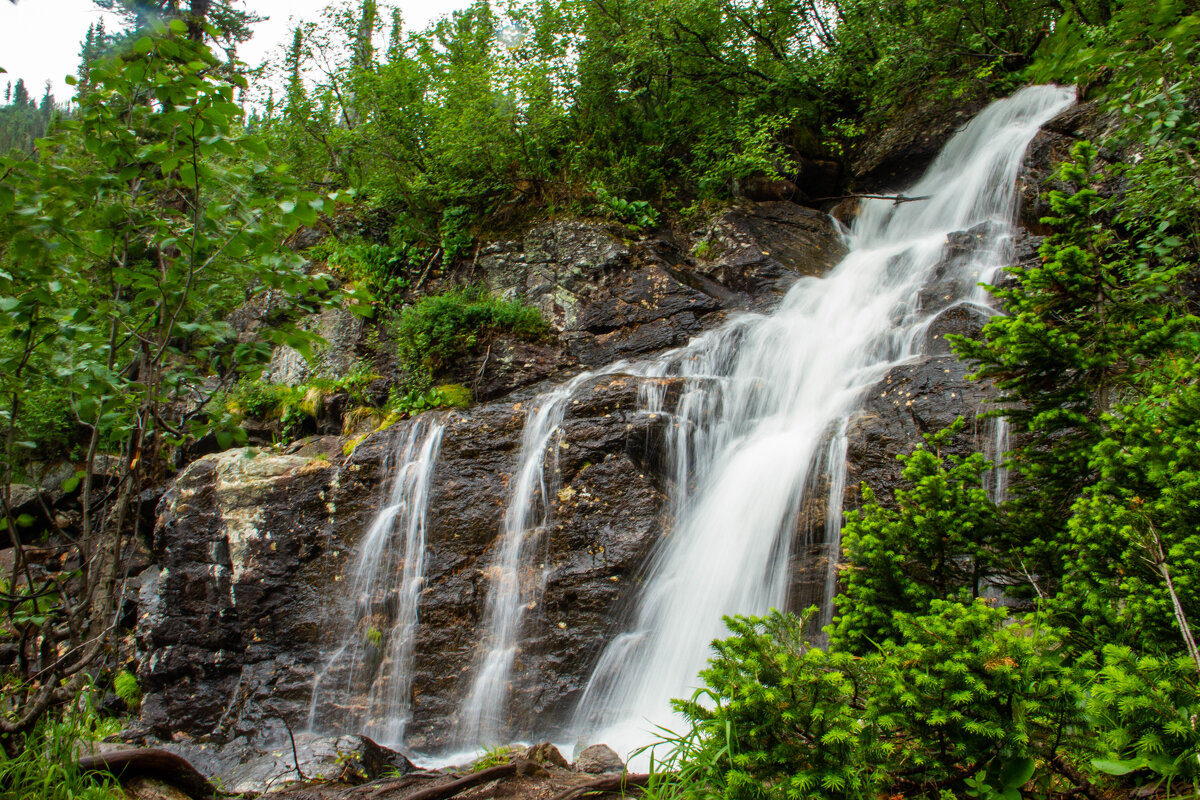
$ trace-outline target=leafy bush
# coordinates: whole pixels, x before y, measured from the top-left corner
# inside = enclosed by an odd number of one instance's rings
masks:
[[[902,476],[912,488],[895,491],[895,508],[879,505],[869,487],[863,486],[863,509],[847,512],[842,538],[843,551],[842,593],[835,599],[839,615],[832,634],[834,644],[854,652],[865,652],[896,636],[897,612],[926,614],[935,599],[957,598],[967,600],[980,595],[983,580],[995,572],[992,550],[1001,529],[999,513],[983,486],[983,475],[992,466],[978,453],[965,458],[942,455],[942,448],[964,429],[961,417],[948,429],[926,437],[926,444],[900,459],[905,465]]]
[[[413,390],[423,391],[432,381],[432,376],[458,359],[465,357],[490,337],[502,333],[532,340],[544,338],[549,332],[549,328],[536,309],[516,302],[498,299],[478,290],[465,290],[424,297],[414,304],[403,309],[395,321],[393,332],[401,364],[409,373]]]
[[[781,115],[769,115],[742,123],[732,131],[719,129],[708,132],[701,138],[697,183],[703,193],[710,196],[725,196],[731,185],[738,180],[757,175],[775,176],[795,172],[796,162],[787,156],[779,140],[783,130],[790,121]]]
[[[360,240],[332,248],[327,258],[329,268],[346,279],[365,286],[373,296],[385,302],[408,288],[414,277],[409,272],[420,267],[425,259],[424,250],[415,246],[404,244],[395,246],[365,242]]]
[[[1020,799],[1019,789],[1035,777],[1045,786],[1056,780],[1049,765],[1089,754],[1082,732],[1085,683],[1060,657],[1060,632],[1006,622],[1006,612],[978,601],[968,605],[933,600],[928,615],[899,615],[897,640],[866,656],[816,648],[802,638],[804,620],[775,611],[764,618],[734,618],[726,621],[735,636],[714,643],[716,654],[702,675],[707,687],[689,701],[675,704],[693,726],[691,732],[664,742],[675,747],[658,769],[676,772],[675,778],[660,773],[655,780],[656,796],[717,796],[739,800],[800,797],[827,800],[877,797],[888,791],[902,791],[907,796],[939,797],[940,788],[964,789],[970,779],[980,796]]]
[[[734,636],[714,643],[716,655],[701,675],[707,687],[687,702],[676,701],[676,707],[694,727],[690,735],[676,739],[677,751],[668,756],[664,766],[681,774],[675,788],[681,794],[712,794],[738,800],[799,796],[817,799],[873,796],[882,784],[885,752],[880,746],[877,727],[866,722],[864,689],[871,677],[863,660],[847,654],[811,648],[802,636],[804,620],[775,611],[765,618],[730,617],[726,622]]]
[[[1108,757],[1092,762],[1098,770],[1140,784],[1159,785],[1164,782],[1181,781],[1191,786],[1195,796],[1200,796],[1200,735],[1196,721],[1200,711],[1200,687],[1197,682],[1196,665],[1189,657],[1163,658],[1139,657],[1128,647],[1109,646],[1104,649],[1104,661],[1088,702],[1088,711]],[[1172,791],[1181,790],[1177,783]]]
[[[597,183],[593,185],[591,190],[597,199],[601,211],[608,216],[627,225],[634,230],[640,230],[653,227],[657,224],[658,216],[657,212],[648,201],[632,201],[613,195],[602,185]]]

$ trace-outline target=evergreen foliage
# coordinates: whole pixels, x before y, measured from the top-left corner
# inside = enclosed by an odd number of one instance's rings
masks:
[[[843,557],[837,621],[831,634],[831,646],[861,654],[896,636],[897,613],[926,614],[936,600],[955,599],[967,602],[980,596],[985,581],[996,576],[996,548],[1001,539],[1002,518],[983,487],[983,473],[992,466],[981,455],[941,457],[939,449],[953,436],[961,434],[964,424],[962,418],[952,427],[928,437],[928,445],[901,459],[905,464],[903,479],[913,488],[896,490],[895,508],[878,506],[869,487],[863,487],[863,510],[847,512],[842,537]]]

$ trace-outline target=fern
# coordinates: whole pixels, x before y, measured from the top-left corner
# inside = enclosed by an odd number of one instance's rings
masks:
[[[142,697],[142,692],[135,675],[126,670],[121,670],[113,678],[113,689],[115,693],[131,711],[135,711],[139,708]]]

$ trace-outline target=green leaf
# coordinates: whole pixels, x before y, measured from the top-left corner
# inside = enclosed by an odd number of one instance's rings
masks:
[[[1007,762],[1002,767],[999,778],[1003,787],[1017,789],[1025,785],[1034,775],[1036,768],[1034,759],[1027,757],[1020,757]]]
[[[168,25],[170,31],[176,34],[183,34],[187,33],[187,27],[186,23],[179,19],[172,19]]]
[[[1128,760],[1115,760],[1093,759],[1091,763],[1094,768],[1101,772],[1116,776],[1121,776],[1145,767],[1147,762],[1143,758]]]
[[[75,491],[85,474],[83,471],[77,471],[74,475],[64,480],[61,486],[61,490],[65,493],[69,494]]]
[[[150,52],[154,46],[153,40],[148,36],[143,36],[133,45],[133,52],[138,55],[144,55]]]

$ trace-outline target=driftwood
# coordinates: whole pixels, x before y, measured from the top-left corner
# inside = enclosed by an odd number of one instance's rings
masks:
[[[643,773],[623,773],[619,775],[607,775],[584,783],[578,784],[554,796],[549,800],[574,800],[586,794],[619,792],[623,794],[629,789],[646,787],[651,775]]]
[[[908,197],[907,194],[839,194],[839,197],[816,197],[809,200],[809,203],[823,203],[827,200],[892,200],[892,205],[899,205],[902,203],[912,203],[917,200],[927,200],[932,197],[932,194],[924,194],[918,197]]]
[[[917,196],[907,196],[902,194],[890,195],[864,194],[850,194],[840,196],[813,198],[810,202],[814,203],[818,202],[853,199],[869,199],[892,200],[894,205],[898,205],[902,203],[911,202],[929,199],[933,195]]]
[[[85,772],[109,772],[120,781],[127,781],[139,777],[148,777],[163,781],[180,790],[196,800],[206,800],[217,796],[217,789],[184,758],[166,750],[146,748],[128,748],[80,757],[77,763],[78,768]]]
[[[397,793],[406,787],[394,785],[382,791],[374,792],[369,796],[373,798],[397,798],[397,800],[445,800],[473,787],[495,780],[511,777],[529,772],[538,766],[533,762],[522,760],[517,760],[512,762],[485,769],[444,784],[425,788],[411,794],[402,795]]]

